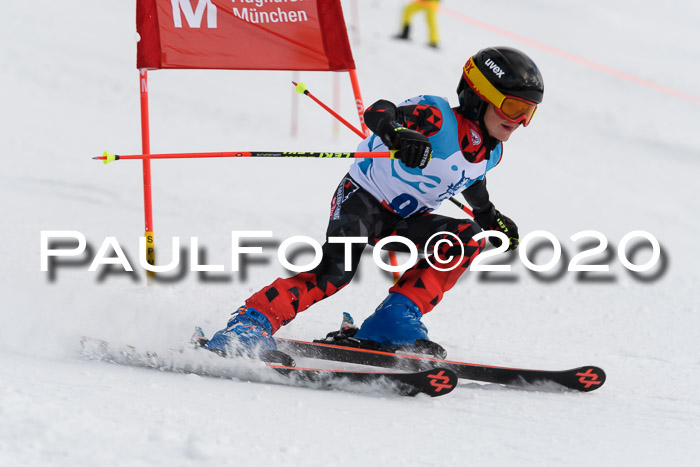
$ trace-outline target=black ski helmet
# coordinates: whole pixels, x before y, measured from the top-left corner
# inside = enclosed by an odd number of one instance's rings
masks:
[[[522,52],[514,48],[501,46],[482,49],[469,59],[465,65],[464,70],[471,66],[475,65],[487,81],[503,94],[514,96],[538,104],[543,101],[544,86],[541,74],[537,66],[532,59]],[[457,90],[460,104],[459,111],[464,117],[473,120],[481,120],[486,110],[489,101],[479,95],[464,76],[467,71],[463,71]],[[497,105],[494,101],[490,103]]]

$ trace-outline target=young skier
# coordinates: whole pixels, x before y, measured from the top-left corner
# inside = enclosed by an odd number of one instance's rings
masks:
[[[520,125],[528,126],[543,95],[543,80],[535,63],[524,53],[506,46],[481,49],[465,63],[458,87],[459,105],[452,109],[445,98],[425,95],[410,99],[397,106],[385,100],[377,101],[365,111],[364,118],[373,135],[360,144],[358,151],[379,151],[396,150],[395,159],[358,159],[333,193],[327,237],[366,237],[366,243],[324,243],[322,262],[315,269],[287,278],[279,278],[250,297],[233,315],[226,328],[217,332],[204,347],[228,355],[243,353],[261,355],[277,348],[271,335],[308,307],[340,290],[352,279],[366,244],[374,245],[382,238],[393,235],[406,237],[420,248],[437,232],[441,239],[456,235],[464,247],[440,242],[440,248],[405,271],[373,314],[367,318],[354,336],[355,345],[391,351],[398,349],[420,351],[432,348],[421,317],[433,309],[486,244],[472,239],[481,229],[501,231],[509,237],[509,249],[517,249],[519,238],[516,224],[498,211],[490,201],[484,174],[501,162],[502,145]],[[469,219],[458,219],[430,213],[445,200],[460,192],[471,205],[478,225]],[[351,248],[351,269],[345,268],[346,248]],[[491,238],[492,244],[500,245],[500,239]]]

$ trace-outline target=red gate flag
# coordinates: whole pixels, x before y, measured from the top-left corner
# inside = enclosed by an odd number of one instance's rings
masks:
[[[355,69],[344,20],[340,0],[137,0],[137,28],[140,38],[137,49],[137,69],[185,68],[208,69],[290,70],[346,71]]]

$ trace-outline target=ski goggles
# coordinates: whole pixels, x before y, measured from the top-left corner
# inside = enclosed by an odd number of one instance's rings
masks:
[[[513,123],[521,123],[525,126],[528,126],[535,113],[537,107],[536,103],[514,96],[503,94],[491,83],[477,67],[472,56],[465,65],[463,71],[463,76],[473,90],[483,99],[493,104],[498,115],[507,120]]]

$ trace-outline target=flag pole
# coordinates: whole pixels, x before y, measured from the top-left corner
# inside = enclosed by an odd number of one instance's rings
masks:
[[[155,265],[155,255],[153,226],[152,203],[150,158],[144,157],[142,161],[144,196],[145,227],[146,247],[146,261],[148,264]],[[140,69],[140,100],[141,122],[142,146],[142,151],[145,156],[150,154],[149,106],[148,84],[147,69]],[[150,284],[155,276],[155,271],[146,270],[147,282]]]
[[[359,118],[361,125],[362,132],[364,135],[364,137],[370,136],[370,132],[364,121],[364,106],[360,90],[359,82],[357,76],[355,68],[350,70],[348,70],[351,81],[353,92],[355,98],[356,106]]]

